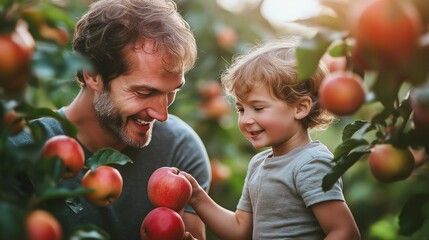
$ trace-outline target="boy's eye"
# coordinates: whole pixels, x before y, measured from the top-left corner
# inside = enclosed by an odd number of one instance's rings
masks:
[[[256,111],[260,111],[264,109],[263,107],[255,107],[254,110]]]

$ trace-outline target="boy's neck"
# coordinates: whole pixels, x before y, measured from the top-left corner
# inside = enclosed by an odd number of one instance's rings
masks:
[[[299,134],[294,136],[287,141],[280,145],[272,147],[274,157],[284,155],[296,148],[304,146],[308,144],[312,141],[308,132],[309,131],[305,131],[305,133]]]

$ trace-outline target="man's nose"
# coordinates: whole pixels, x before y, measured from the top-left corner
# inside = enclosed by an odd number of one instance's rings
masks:
[[[150,105],[148,106],[147,113],[150,117],[159,121],[162,122],[166,121],[168,118],[168,108],[169,104],[168,97],[164,95],[160,95],[153,99],[155,101],[151,101]]]

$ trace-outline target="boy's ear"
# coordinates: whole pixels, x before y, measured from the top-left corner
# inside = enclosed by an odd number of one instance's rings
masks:
[[[83,76],[86,86],[94,90],[95,91],[101,91],[103,87],[103,82],[101,78],[101,75],[87,70],[83,70]]]
[[[309,96],[307,96],[300,98],[296,103],[296,107],[295,118],[300,120],[304,118],[309,114],[311,110],[313,105],[313,101],[312,100]]]

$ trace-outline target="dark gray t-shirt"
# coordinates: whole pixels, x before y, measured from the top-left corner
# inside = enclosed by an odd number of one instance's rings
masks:
[[[58,204],[54,204],[50,207],[55,208],[54,212],[66,233],[74,227],[86,224],[94,224],[108,232],[112,239],[139,240],[141,223],[148,212],[154,208],[148,200],[147,191],[147,182],[152,172],[163,166],[174,166],[193,175],[202,187],[207,191],[210,183],[210,167],[207,153],[200,138],[190,127],[176,116],[170,115],[166,122],[155,122],[151,143],[146,147],[141,149],[128,147],[121,152],[131,158],[133,162],[123,166],[117,165],[112,165],[120,171],[124,182],[122,194],[116,203],[107,207],[95,207],[81,198],[82,209],[78,210],[62,201]],[[53,118],[36,119],[46,128],[49,136],[65,134],[61,124]],[[31,143],[31,137],[23,133],[9,139],[12,144],[19,145]],[[84,175],[84,170],[79,177],[65,181],[65,184],[71,186],[80,184],[80,178]],[[86,160],[93,154],[84,149]],[[186,206],[185,211],[194,212],[190,206]]]
[[[324,234],[315,217],[309,207],[322,201],[335,200],[344,201],[341,178],[330,191],[324,192],[321,187],[323,177],[332,169],[332,154],[321,142],[315,141],[304,146],[297,148],[282,156],[270,157],[272,153],[271,149],[259,153],[252,158],[249,164],[241,197],[237,209],[253,213],[253,239],[324,239]]]

